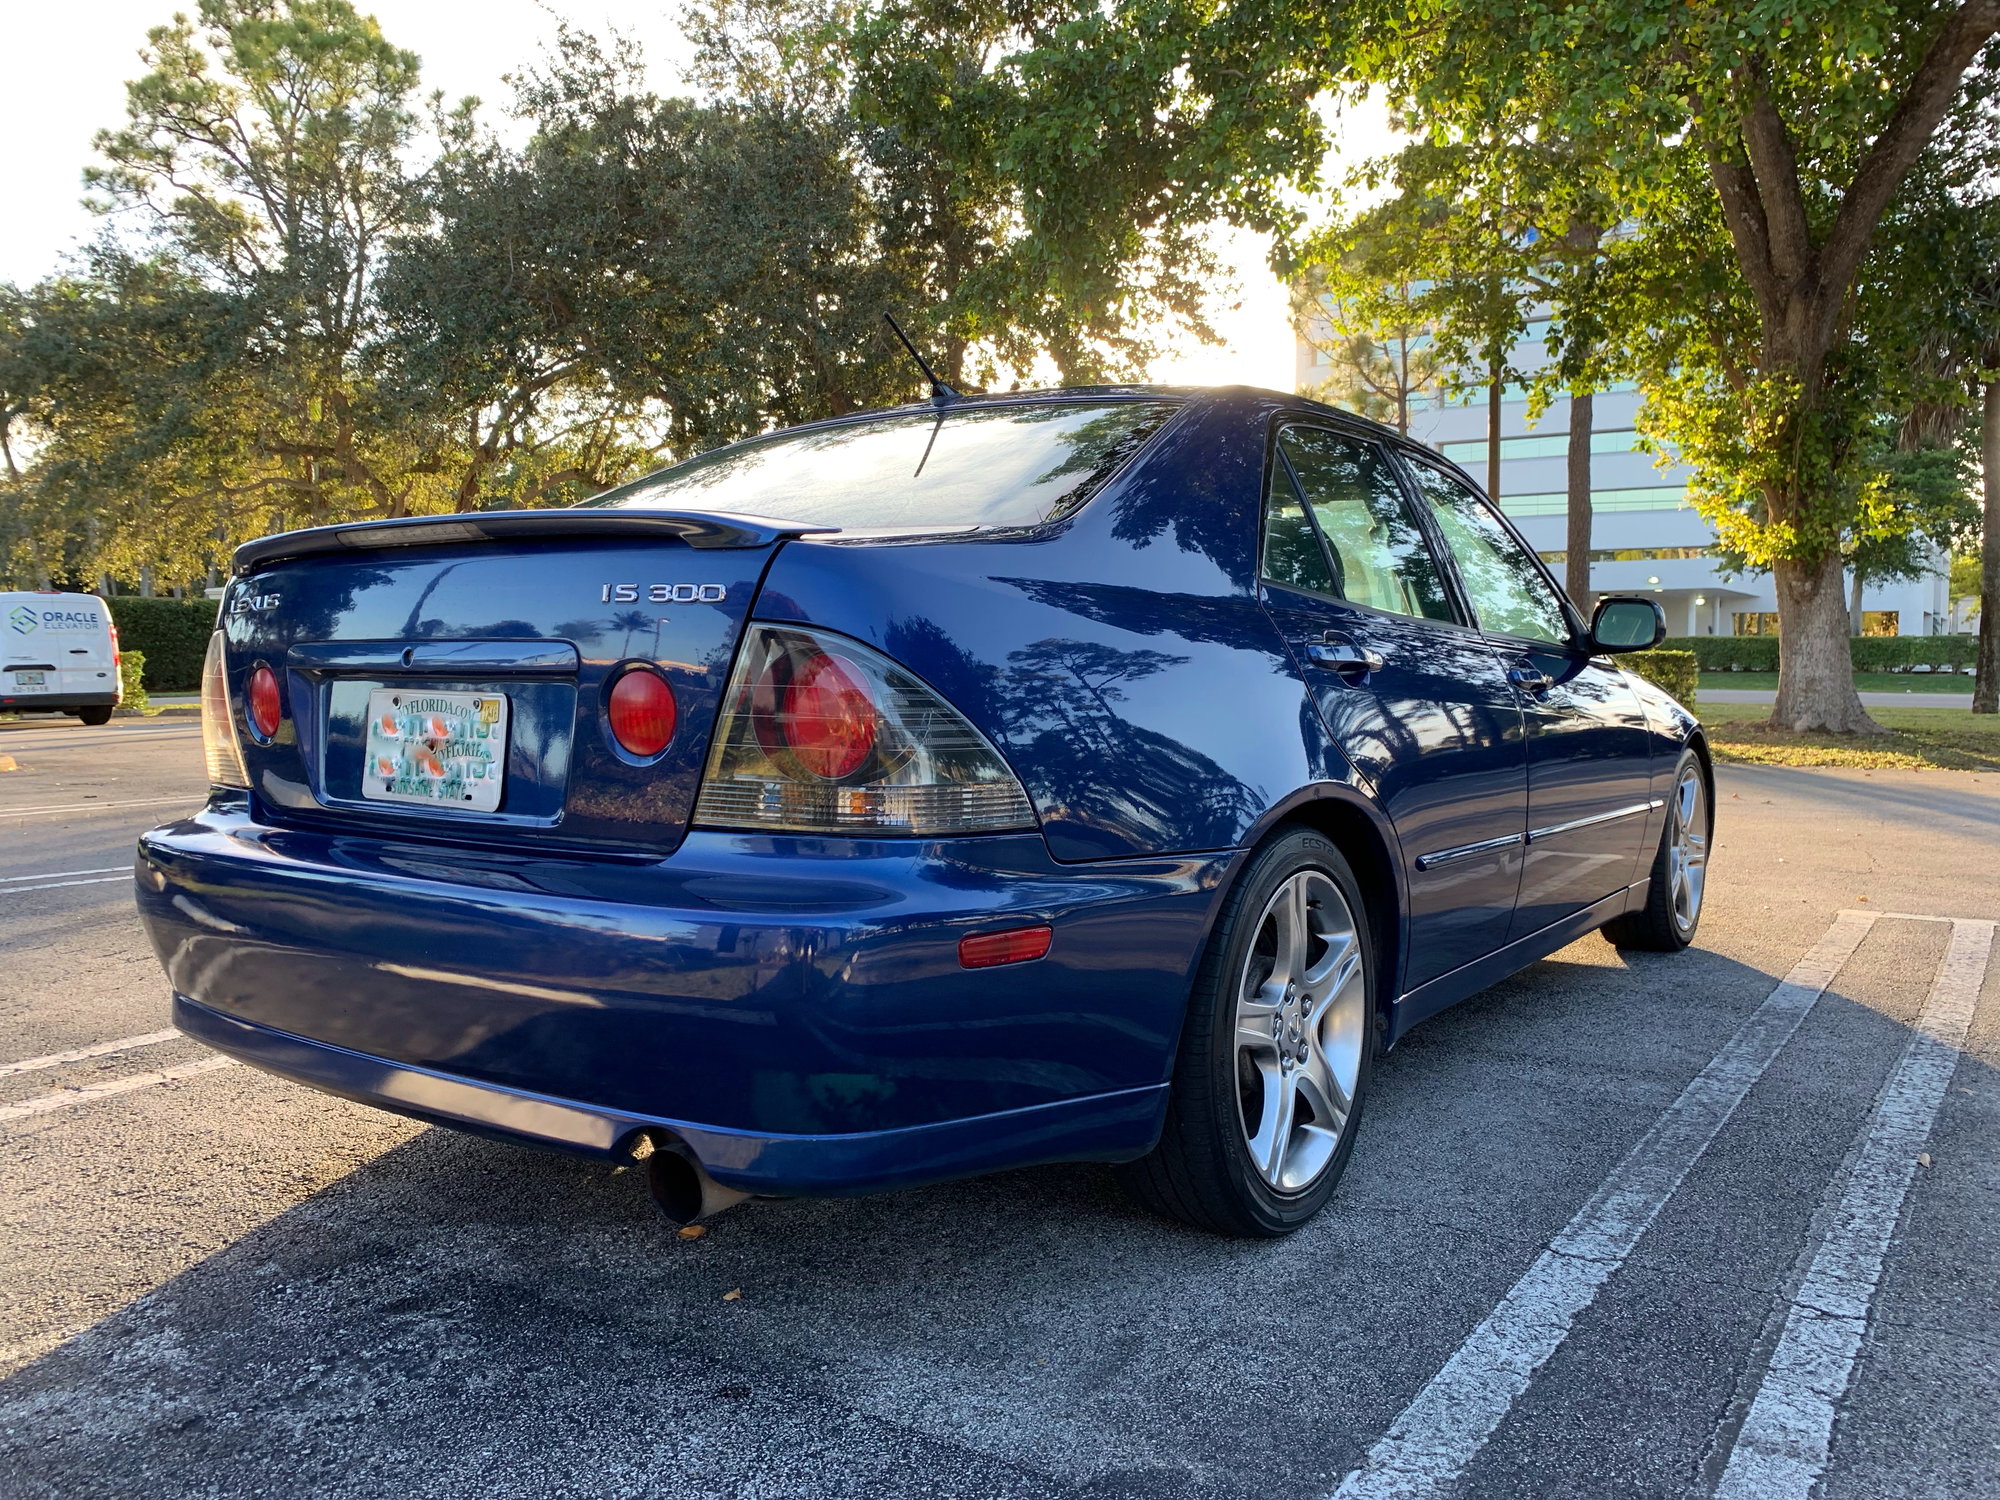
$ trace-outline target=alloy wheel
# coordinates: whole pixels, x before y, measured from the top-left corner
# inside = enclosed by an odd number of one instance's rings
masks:
[[[1684,934],[1692,930],[1699,915],[1703,894],[1709,829],[1704,815],[1705,789],[1698,766],[1691,764],[1685,766],[1675,788],[1672,807],[1673,829],[1669,851],[1672,909],[1675,921]]]
[[[1266,1184],[1283,1194],[1308,1190],[1333,1161],[1351,1116],[1367,1032],[1367,988],[1363,947],[1354,912],[1333,879],[1320,869],[1305,869],[1292,875],[1272,894],[1261,915],[1238,982],[1235,1024],[1235,1061],[1242,1132],[1253,1163]]]

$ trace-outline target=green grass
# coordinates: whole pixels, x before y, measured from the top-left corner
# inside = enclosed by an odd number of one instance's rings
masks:
[[[1875,707],[1868,712],[1888,732],[1879,736],[1801,735],[1767,728],[1768,709],[1760,705],[1711,703],[1698,708],[1719,762],[1875,769],[1941,769],[2000,772],[2000,715],[1974,715],[1967,709],[1947,707]]]
[[[1854,680],[1857,690],[1867,692],[1959,692],[1969,696],[1973,689],[1974,678],[1971,674],[1948,673],[1855,673]],[[1700,680],[1702,689],[1723,688],[1775,691],[1779,680],[1776,673],[1744,672],[1704,672]]]

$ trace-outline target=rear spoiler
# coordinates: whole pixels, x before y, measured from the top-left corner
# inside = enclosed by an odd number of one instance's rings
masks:
[[[242,544],[232,554],[232,572],[240,577],[272,562],[312,555],[347,551],[562,536],[676,538],[697,549],[759,549],[787,537],[836,532],[840,527],[730,513],[609,508],[560,509],[482,512],[352,523],[283,533]]]

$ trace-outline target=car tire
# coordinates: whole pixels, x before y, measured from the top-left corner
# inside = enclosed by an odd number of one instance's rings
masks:
[[[77,710],[77,717],[86,726],[101,726],[109,722],[113,712],[111,706],[93,706]]]
[[[1684,750],[1677,764],[1660,843],[1651,867],[1647,898],[1644,907],[1611,920],[1602,930],[1606,938],[1620,949],[1676,953],[1690,945],[1699,926],[1705,888],[1705,870],[1713,823],[1713,799],[1703,765],[1693,750]]]
[[[1227,897],[1191,993],[1160,1140],[1150,1154],[1117,1170],[1131,1197],[1151,1210],[1217,1234],[1265,1239],[1290,1233],[1318,1213],[1331,1196],[1350,1156],[1377,1045],[1376,960],[1366,904],[1348,863],[1328,838],[1301,828],[1281,835],[1261,850]]]

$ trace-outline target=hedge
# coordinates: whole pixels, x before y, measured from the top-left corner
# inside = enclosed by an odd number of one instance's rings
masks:
[[[107,601],[118,629],[121,651],[141,653],[145,659],[143,685],[150,693],[198,692],[202,665],[209,637],[215,626],[217,603],[208,599],[116,597]]]
[[[1974,665],[1977,638],[1969,635],[1905,635],[1850,638],[1854,670],[1862,672],[1888,672],[1969,670]],[[1694,653],[1703,672],[1776,672],[1779,667],[1781,637],[1769,635],[1739,636],[1668,637],[1659,649]]]
[[[1684,650],[1670,649],[1663,643],[1663,647],[1627,654],[1617,658],[1619,662],[1666,691],[1691,710],[1695,707],[1700,670],[1696,653]]]
[[[146,660],[143,652],[122,649],[121,639],[120,670],[122,694],[121,706],[124,710],[145,714],[150,706],[144,683]]]

